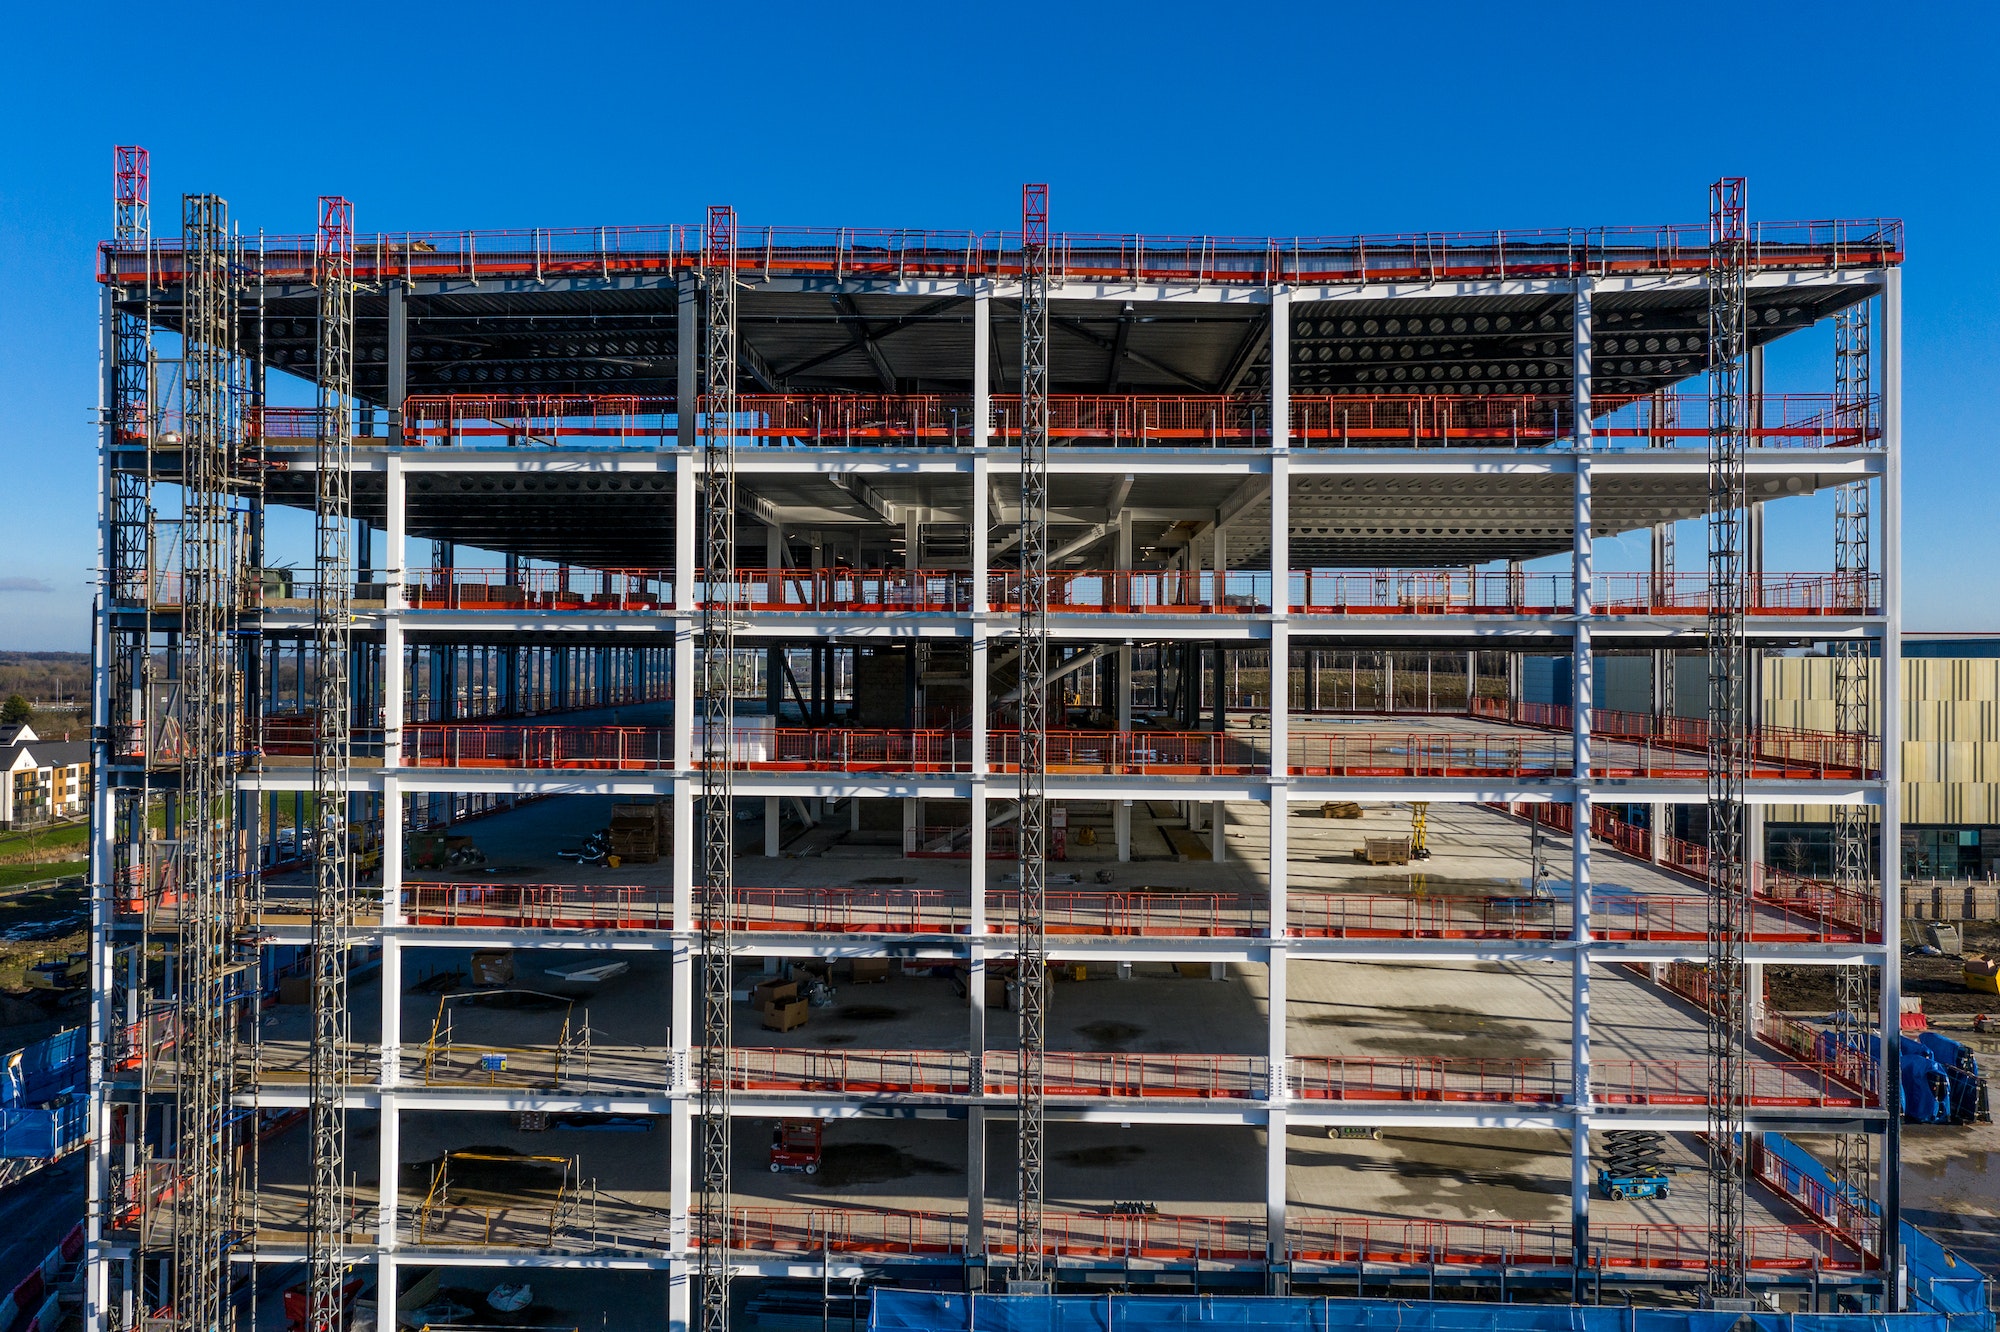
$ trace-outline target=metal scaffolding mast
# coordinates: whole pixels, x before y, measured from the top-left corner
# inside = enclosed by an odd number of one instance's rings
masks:
[[[1044,1066],[1046,999],[1045,901],[1047,862],[1046,759],[1047,731],[1048,422],[1049,244],[1048,185],[1031,183],[1023,188],[1021,255],[1021,346],[1019,674],[1019,897],[1017,929],[1019,1019],[1017,1280],[1044,1282]]]
[[[176,1169],[172,1200],[175,1256],[172,1308],[175,1325],[187,1332],[217,1332],[233,1324],[228,1255],[234,1244],[235,1034],[230,1007],[245,967],[234,936],[243,871],[235,828],[234,772],[243,756],[236,633],[241,590],[238,533],[230,494],[241,430],[236,333],[237,287],[225,201],[210,194],[183,198],[183,345],[181,412],[182,546],[180,827],[178,875]]]
[[[1746,389],[1748,352],[1747,239],[1744,179],[1727,177],[1711,187],[1708,286],[1709,342],[1708,502],[1707,935],[1710,1001],[1707,1040],[1709,1068],[1709,1217],[1708,1294],[1715,1298],[1742,1299],[1746,1290],[1745,1207],[1747,1158],[1744,1143],[1748,1011],[1743,956],[1749,900],[1744,797],[1750,763],[1746,635],[1748,502],[1745,461],[1750,427]]]
[[[701,775],[703,872],[700,897],[702,1032],[699,1087],[702,1181],[697,1237],[701,1284],[701,1328],[706,1332],[725,1332],[729,1322],[731,1153],[730,1138],[733,834],[732,728],[734,645],[733,609],[721,595],[733,580],[736,561],[734,448],[737,372],[734,211],[724,205],[708,210],[703,249],[705,412],[702,459],[703,505]],[[691,402],[678,410],[697,410]]]
[[[127,758],[135,752],[132,726],[143,726],[143,695],[149,640],[144,609],[150,607],[151,447],[154,430],[151,313],[154,292],[149,193],[149,153],[142,147],[121,146],[114,149],[114,249],[120,256],[140,255],[142,266],[136,308],[129,300],[114,307],[114,347],[112,421],[114,448],[140,448],[145,455],[143,468],[113,467],[108,498],[110,524],[106,594],[107,602],[141,606],[140,623],[128,632],[114,632],[112,643],[112,712],[122,726],[113,748]]]
[[[309,1332],[333,1332],[341,1326],[345,1228],[345,1099],[348,1083],[347,955],[352,895],[350,837],[352,593],[353,583],[351,457],[354,380],[353,209],[345,198],[321,196],[316,237],[316,273],[318,289],[318,435],[316,448],[314,634],[316,661],[313,765],[315,898],[312,922],[313,1026],[308,1068],[312,1134],[312,1183],[308,1200]]]
[[[1872,320],[1869,300],[1839,312],[1835,326],[1835,411],[1838,427],[1865,429],[1872,406]],[[1871,555],[1871,495],[1865,479],[1840,488],[1835,493],[1835,576],[1843,604],[1867,606]],[[1834,730],[1842,736],[1866,737],[1871,729],[1871,654],[1866,641],[1847,637],[1833,645]],[[1857,901],[1871,892],[1875,876],[1871,860],[1871,825],[1864,805],[1839,803],[1833,807],[1833,854],[1835,891]],[[1838,1040],[1858,1056],[1866,1050],[1874,1005],[1870,968],[1862,964],[1836,968]],[[1864,1132],[1836,1135],[1835,1177],[1845,1192],[1848,1206],[1864,1209],[1872,1187],[1871,1140]]]

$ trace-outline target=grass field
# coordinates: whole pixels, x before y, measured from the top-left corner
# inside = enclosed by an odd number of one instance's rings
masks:
[[[83,822],[0,833],[0,865],[21,862],[66,859],[87,844],[88,828]]]
[[[15,887],[44,880],[84,875],[88,868],[88,860],[75,859],[62,861],[0,865],[0,888]]]

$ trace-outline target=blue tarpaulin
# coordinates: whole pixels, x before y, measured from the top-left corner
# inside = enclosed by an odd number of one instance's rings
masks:
[[[878,1288],[871,1293],[870,1332],[1160,1332],[1195,1327],[1258,1332],[1638,1332],[1741,1332],[1746,1321],[1760,1332],[1964,1332],[1981,1324],[1938,1314],[1789,1314],[1551,1305],[1230,1296],[1063,1295],[1042,1297],[923,1292]]]

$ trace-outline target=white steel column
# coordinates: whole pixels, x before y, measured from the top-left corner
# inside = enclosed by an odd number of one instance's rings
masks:
[[[1572,1027],[1571,1080],[1576,1125],[1572,1140],[1572,1259],[1579,1269],[1589,1262],[1590,1109],[1591,1093],[1590,1026],[1591,800],[1591,714],[1594,695],[1594,667],[1590,618],[1593,612],[1593,506],[1591,460],[1592,338],[1591,279],[1577,278],[1573,306],[1573,440],[1574,484],[1572,570],[1573,593],[1572,722],[1573,803],[1572,808]]]
[[[117,317],[113,287],[107,283],[101,290],[101,346],[99,416],[102,425],[98,497],[99,555],[103,575],[92,626],[92,814],[89,832],[90,932],[90,980],[88,1092],[90,1118],[86,1165],[86,1284],[82,1314],[85,1332],[102,1332],[116,1319],[109,1306],[110,1260],[103,1251],[104,1231],[108,1215],[112,1116],[106,1067],[113,1027],[112,883],[115,871],[113,849],[116,801],[110,782],[111,684],[112,676],[110,616],[115,576],[112,526],[114,497],[113,456],[118,424],[114,419]]]
[[[971,492],[969,497],[971,574],[970,634],[971,728],[968,883],[969,924],[968,963],[971,1086],[976,1094],[983,1091],[982,1059],[985,1048],[986,899],[988,834],[989,698],[990,529],[991,365],[991,283],[983,280],[974,284],[971,447],[972,451]],[[967,1114],[968,1169],[966,1251],[969,1256],[984,1251],[984,1195],[986,1180],[986,1111],[974,1106]]]
[[[670,1278],[668,1309],[669,1328],[686,1329],[690,1324],[689,1236],[692,1199],[692,1157],[698,1149],[690,1106],[691,1037],[700,1020],[694,997],[692,934],[694,928],[693,887],[695,864],[693,721],[699,702],[695,691],[694,637],[698,604],[695,594],[696,477],[694,460],[698,355],[695,283],[684,279],[679,295],[677,368],[677,445],[674,456],[675,512],[671,684],[672,714],[672,884],[674,938],[670,964],[669,1167],[669,1251],[677,1261]]]
[[[1880,869],[1883,949],[1880,982],[1881,1105],[1895,1108],[1900,1087],[1901,935],[1901,747],[1904,727],[1900,639],[1902,630],[1900,534],[1901,530],[1901,270],[1889,267],[1883,274],[1880,347],[1882,444],[1884,452],[1880,559],[1885,612],[1878,687],[1881,758]],[[1889,1283],[1887,1307],[1892,1313],[1907,1309],[1907,1276],[1901,1243],[1900,1117],[1892,1112],[1885,1117],[1880,1169],[1883,1265],[1894,1277]]]
[[[1288,774],[1289,642],[1287,616],[1289,600],[1289,290],[1275,287],[1271,293],[1270,333],[1272,452],[1269,514],[1271,629],[1269,658],[1268,881],[1267,1013],[1268,1098],[1266,1227],[1268,1261],[1287,1262],[1287,1106],[1289,1094],[1286,1072],[1288,887]],[[1217,541],[1219,595],[1226,586],[1225,543],[1218,528]],[[1217,806],[1216,860],[1220,862],[1223,831],[1221,809]],[[1274,1293],[1284,1292],[1284,1276],[1274,1273],[1266,1287]]]
[[[692,930],[692,882],[694,873],[693,788],[689,775],[693,768],[693,723],[698,704],[695,695],[694,635],[698,605],[695,589],[696,468],[691,450],[677,450],[674,461],[675,521],[674,617],[670,622],[673,643],[671,672],[672,764],[676,775],[672,794],[674,929]],[[682,318],[684,336],[692,308],[684,304]],[[691,414],[683,414],[684,423],[691,422]]]
[[[1132,728],[1132,673],[1136,656],[1129,638],[1116,651],[1115,725],[1120,733],[1129,733]],[[1131,861],[1133,803],[1128,799],[1114,799],[1112,803],[1116,859],[1123,864]],[[1133,560],[1133,529],[1130,511],[1120,509],[1115,541],[1115,567],[1122,574],[1129,575]],[[1123,595],[1129,598],[1131,584],[1127,578]]]
[[[404,715],[405,680],[402,613],[407,607],[406,585],[406,477],[403,457],[392,451],[385,460],[385,530],[384,571],[386,594],[382,664],[383,712],[383,767],[392,770],[400,766]],[[387,819],[385,799],[384,847],[399,827]]]
[[[376,1260],[378,1280],[378,1300],[383,1300],[385,1315],[393,1321],[397,1273],[400,1149],[400,1111],[396,1095],[386,1090],[381,1094],[378,1135],[378,1197],[376,1221],[378,1252]]]

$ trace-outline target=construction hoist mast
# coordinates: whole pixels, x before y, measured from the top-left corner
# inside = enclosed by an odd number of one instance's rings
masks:
[[[238,530],[230,499],[241,427],[236,341],[237,285],[225,202],[215,195],[183,196],[183,336],[180,450],[182,488],[182,602],[179,683],[181,733],[178,865],[176,1159],[172,1198],[174,1234],[172,1322],[184,1332],[221,1332],[235,1321],[229,1293],[229,1256],[234,1245],[235,1033],[231,1005],[247,964],[239,955],[235,927],[242,884],[242,865],[235,832],[234,772],[241,759],[236,632],[241,593]]]
[[[1708,494],[1707,937],[1710,991],[1707,1042],[1709,1069],[1709,1213],[1708,1294],[1713,1298],[1742,1299],[1746,1290],[1745,1210],[1747,1155],[1744,1139],[1748,1001],[1743,954],[1749,899],[1744,797],[1752,751],[1748,727],[1746,610],[1748,498],[1745,466],[1750,424],[1745,393],[1748,353],[1746,181],[1728,177],[1711,186],[1708,270]]]
[[[345,1225],[345,1103],[348,1081],[347,937],[351,921],[352,869],[350,838],[352,593],[353,583],[351,458],[354,379],[353,208],[345,198],[320,197],[315,255],[318,292],[318,427],[315,486],[314,644],[316,661],[313,766],[315,891],[311,935],[313,1025],[308,1074],[312,1132],[312,1183],[308,1200],[309,1332],[336,1332],[342,1323]]]
[[[732,951],[733,803],[732,759],[734,623],[724,592],[732,583],[736,561],[734,451],[737,375],[734,211],[714,205],[708,211],[702,258],[705,344],[702,443],[703,560],[701,609],[702,651],[700,738],[702,882],[700,895],[702,1042],[698,1084],[702,1175],[697,1237],[701,1286],[701,1328],[706,1332],[725,1332],[729,1322],[731,1153],[730,1096]],[[697,404],[682,404],[680,410],[697,410]]]
[[[1044,1072],[1046,993],[1045,899],[1047,864],[1046,764],[1048,687],[1047,671],[1048,473],[1049,198],[1046,184],[1030,184],[1023,188],[1021,255],[1021,341],[1019,677],[1019,901],[1016,928],[1019,1013],[1017,1281],[1046,1281],[1044,1230]]]
[[[1872,405],[1872,320],[1869,300],[1839,312],[1835,325],[1835,428],[1859,430],[1864,441]],[[1835,490],[1835,579],[1839,605],[1868,607],[1871,564],[1870,485],[1865,479]],[[1844,637],[1833,645],[1834,730],[1859,742],[1871,730],[1871,653],[1865,640]],[[1871,824],[1862,805],[1848,803],[1833,806],[1833,855],[1835,892],[1851,901],[1862,901],[1872,889],[1875,876],[1871,860]],[[1865,1058],[1874,1004],[1869,966],[1846,965],[1836,968],[1837,1001],[1835,1011],[1838,1041],[1857,1059]],[[1848,1207],[1865,1212],[1872,1185],[1871,1140],[1866,1133],[1837,1134],[1835,1176]]]

